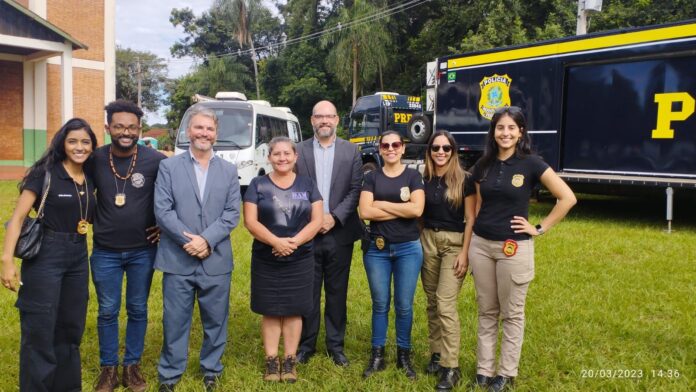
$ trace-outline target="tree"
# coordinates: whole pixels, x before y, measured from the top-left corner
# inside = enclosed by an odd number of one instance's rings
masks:
[[[215,0],[213,8],[219,10],[222,14],[233,22],[233,27],[234,37],[241,48],[250,47],[255,79],[257,99],[260,99],[260,92],[258,72],[257,56],[256,51],[252,37],[252,24],[262,8],[260,0]]]
[[[358,92],[363,84],[374,77],[380,69],[383,69],[387,62],[386,48],[391,44],[391,38],[386,29],[382,19],[378,23],[359,21],[365,17],[376,13],[378,8],[366,0],[355,0],[352,7],[341,9],[337,21],[333,26],[347,26],[340,29],[337,33],[326,35],[320,40],[323,47],[332,46],[326,64],[328,69],[335,75],[339,82],[345,89],[352,84],[352,103],[355,104]]]
[[[170,126],[177,127],[185,111],[192,103],[191,98],[196,94],[213,96],[220,91],[247,91],[249,86],[252,82],[244,65],[229,57],[217,58],[213,57],[209,59],[208,63],[198,66],[196,70],[169,83],[168,87],[170,108],[166,116]]]
[[[145,51],[138,51],[117,46],[116,51],[116,97],[120,99],[125,99],[134,102],[138,102],[138,78],[140,75],[141,83],[141,107],[150,112],[156,112],[164,101],[162,96],[167,78],[167,66],[164,59],[158,57],[153,53]]]

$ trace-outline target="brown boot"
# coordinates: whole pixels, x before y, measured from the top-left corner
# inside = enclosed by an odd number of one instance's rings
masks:
[[[281,380],[288,383],[294,383],[297,381],[296,358],[297,357],[293,355],[289,355],[285,357],[282,365],[281,376]]]
[[[263,378],[264,381],[276,382],[280,381],[281,377],[280,370],[280,362],[278,356],[270,356],[266,358],[265,366],[265,370]]]
[[[95,392],[113,392],[115,388],[119,383],[118,372],[117,366],[103,366],[99,375],[96,387],[95,388]]]
[[[124,387],[129,389],[134,392],[143,392],[147,390],[147,384],[142,374],[140,369],[139,364],[133,364],[131,365],[124,365],[123,368],[122,382]]]

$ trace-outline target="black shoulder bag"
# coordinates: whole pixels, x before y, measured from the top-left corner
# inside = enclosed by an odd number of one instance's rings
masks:
[[[41,201],[35,218],[27,216],[24,220],[22,225],[17,243],[15,247],[14,256],[25,261],[32,259],[37,256],[40,250],[43,234],[43,224],[42,220],[44,213],[44,209],[51,181],[50,171],[46,170],[42,191]]]

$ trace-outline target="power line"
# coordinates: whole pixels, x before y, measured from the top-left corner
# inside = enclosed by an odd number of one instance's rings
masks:
[[[343,25],[340,23],[328,28],[284,41],[254,48],[257,51],[266,50],[271,51],[300,43],[317,39],[328,34],[332,34],[364,24],[376,21],[398,13],[400,13],[430,1],[431,0],[408,0],[403,3],[390,7],[386,7],[372,14],[361,17],[351,21]],[[212,54],[205,56],[206,59],[221,58],[228,57],[232,58],[250,54],[253,52],[250,48],[245,50],[238,50],[235,52]],[[167,64],[179,63],[194,63],[200,59],[194,58],[190,59],[164,59]]]

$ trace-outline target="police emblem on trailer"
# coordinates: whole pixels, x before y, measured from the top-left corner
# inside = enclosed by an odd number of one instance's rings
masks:
[[[484,77],[480,83],[481,95],[479,103],[479,112],[481,116],[489,120],[491,119],[496,109],[502,107],[511,105],[511,101],[509,91],[512,80],[507,74],[503,75],[494,74],[494,75]]]

